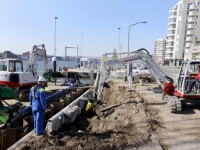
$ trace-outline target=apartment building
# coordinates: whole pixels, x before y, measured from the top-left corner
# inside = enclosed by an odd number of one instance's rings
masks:
[[[154,56],[154,61],[157,63],[162,63],[162,65],[165,58],[166,44],[166,38],[162,38],[160,39],[156,39],[154,43],[154,54],[153,58]]]
[[[199,22],[200,16],[199,12],[200,6],[200,0],[180,0],[169,12],[169,16],[168,21],[169,19],[168,25],[167,42],[166,47],[165,60],[168,60],[170,65],[174,65],[180,62],[185,59],[192,59],[191,49],[192,47],[196,49],[195,45],[200,43],[198,43],[198,40],[200,40],[200,31],[198,34],[198,30],[200,30],[200,20]],[[196,40],[196,44],[195,43]]]

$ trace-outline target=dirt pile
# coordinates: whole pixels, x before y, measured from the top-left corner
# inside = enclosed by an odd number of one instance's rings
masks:
[[[151,132],[158,128],[162,127],[162,119],[158,116],[159,111],[157,109],[153,108],[145,103],[145,99],[140,95],[134,91],[130,92],[127,91],[127,87],[122,85],[121,83],[117,83],[109,82],[104,88],[102,95],[102,104],[98,106],[94,109],[94,113],[91,118],[84,116],[79,116],[73,124],[66,126],[62,128],[57,136],[53,137],[33,137],[25,144],[31,149],[55,149],[80,149],[89,150],[95,149],[99,150],[112,149],[136,149],[143,144],[147,144],[150,140]]]

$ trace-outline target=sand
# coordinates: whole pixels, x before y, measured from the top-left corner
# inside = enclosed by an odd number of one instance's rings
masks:
[[[87,114],[84,113],[79,116],[73,124],[63,126],[60,130],[57,135],[51,137],[46,135],[37,137],[32,137],[25,143],[28,148],[26,149],[46,149],[50,150],[63,149],[94,150],[117,149],[137,149],[141,146],[147,144],[152,141],[151,140],[152,133],[159,129],[163,128],[163,119],[159,115],[159,110],[147,104],[147,100],[143,96],[138,94],[136,91],[128,92],[126,85],[124,85],[121,83],[109,82],[105,84],[102,95],[102,103],[96,106],[92,111]]]

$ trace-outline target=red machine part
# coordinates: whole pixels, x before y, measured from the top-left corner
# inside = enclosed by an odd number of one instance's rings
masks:
[[[175,88],[173,84],[171,83],[173,82],[168,82],[164,84],[163,92],[167,95],[174,95],[174,92]]]

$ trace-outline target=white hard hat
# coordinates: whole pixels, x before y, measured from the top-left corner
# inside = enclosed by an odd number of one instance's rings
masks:
[[[38,81],[42,81],[45,82],[46,80],[43,76],[39,76]]]

